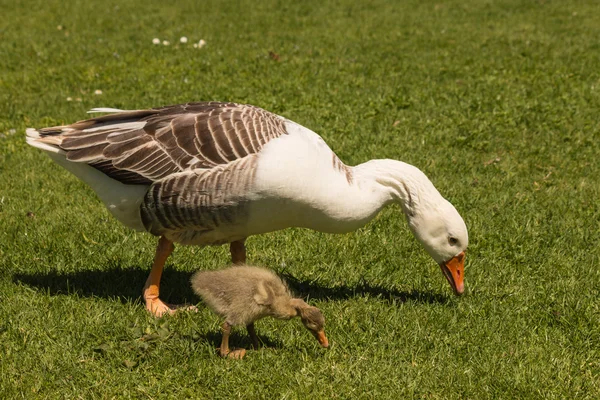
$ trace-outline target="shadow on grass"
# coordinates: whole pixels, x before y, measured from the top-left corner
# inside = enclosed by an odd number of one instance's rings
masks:
[[[61,273],[55,272],[32,274],[14,274],[13,281],[46,291],[51,295],[66,294],[77,294],[83,296],[93,296],[107,298],[117,298],[124,302],[129,302],[141,298],[143,287],[150,271],[142,268],[131,267],[127,268],[117,268],[101,271],[83,271],[71,273]],[[192,273],[165,268],[162,276],[160,298],[167,302],[175,304],[195,304],[200,300],[192,291],[189,281]]]
[[[400,291],[380,286],[373,286],[366,282],[361,282],[355,285],[351,286],[328,287],[319,285],[312,282],[305,281],[301,281],[288,274],[281,274],[294,293],[300,296],[308,296],[313,299],[325,300],[330,299],[347,299],[363,295],[370,295],[384,300],[402,302],[413,301],[421,303],[434,304],[445,304],[449,302],[449,298],[444,294],[414,290],[410,291]]]
[[[241,327],[237,327],[233,329],[229,339],[229,343],[230,349],[241,348],[248,350],[254,350],[249,337],[245,328]],[[259,350],[264,348],[271,349],[281,349],[286,346],[279,340],[273,340],[261,334],[260,330],[257,327],[257,336],[259,339]],[[218,353],[218,348],[220,347],[222,339],[222,334],[219,332],[211,332],[204,334],[198,336],[210,343],[215,349],[215,353]],[[195,339],[189,336],[190,340],[194,340]],[[300,325],[299,329],[303,329]]]
[[[58,273],[54,272],[37,274],[16,274],[12,277],[14,282],[20,283],[46,291],[51,295],[64,294],[77,294],[83,296],[93,296],[107,298],[117,298],[124,302],[131,302],[141,298],[142,289],[150,270],[133,267],[124,269],[117,268],[106,271],[84,271],[73,273]],[[300,296],[308,296],[313,299],[326,300],[346,299],[364,295],[368,295],[390,301],[430,303],[446,304],[449,300],[447,296],[439,293],[416,291],[399,291],[379,286],[373,286],[365,282],[350,286],[328,287],[317,284],[313,282],[299,280],[285,273],[283,276],[294,293]],[[195,304],[200,300],[192,291],[189,281],[192,273],[173,270],[166,267],[162,276],[160,297],[166,302],[176,304]]]

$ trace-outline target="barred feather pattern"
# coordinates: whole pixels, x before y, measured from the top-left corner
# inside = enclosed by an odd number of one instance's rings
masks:
[[[141,216],[146,230],[155,235],[165,235],[173,241],[184,244],[219,244],[242,238],[224,236],[217,239],[206,239],[207,234],[218,228],[219,232],[228,232],[227,226],[233,227],[246,221],[248,214],[248,202],[247,193],[251,191],[255,176],[255,168],[257,161],[257,155],[250,155],[225,165],[219,165],[210,169],[197,169],[176,174],[153,184],[147,193],[141,206]]]
[[[55,145],[65,152],[69,161],[87,163],[114,179],[127,184],[151,184],[179,172],[201,168],[210,168],[231,162],[259,152],[266,143],[286,133],[284,119],[276,115],[255,106],[215,102],[200,102],[143,110],[126,111],[77,122],[71,125],[40,129],[40,142]]]

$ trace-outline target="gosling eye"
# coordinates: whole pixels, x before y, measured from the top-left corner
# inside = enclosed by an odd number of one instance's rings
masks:
[[[305,327],[310,330],[317,330],[317,326],[313,322],[306,320],[304,320],[302,321]]]
[[[458,239],[454,237],[450,237],[449,236],[448,241],[451,246],[455,246],[458,242]]]

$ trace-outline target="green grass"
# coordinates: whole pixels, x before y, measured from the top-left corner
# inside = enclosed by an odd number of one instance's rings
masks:
[[[0,398],[450,398],[600,398],[600,45],[600,9],[595,1],[418,1],[267,1],[161,1],[0,1]],[[325,312],[331,348],[323,351],[297,321],[261,320],[256,329],[268,348],[250,352],[241,363],[216,357],[220,321],[205,308],[157,320],[146,314],[139,297],[152,260],[156,238],[127,230],[111,217],[90,190],[40,152],[24,144],[24,129],[85,119],[87,109],[99,106],[140,108],[200,100],[224,100],[254,104],[286,116],[320,133],[343,160],[353,165],[371,158],[397,158],[420,167],[462,214],[471,233],[466,272],[466,296],[454,298],[439,269],[410,234],[399,208],[393,206],[356,233],[335,236],[293,229],[248,239],[249,259],[287,276],[297,292]],[[161,295],[166,301],[198,303],[187,282],[194,270],[228,265],[227,248],[177,247],[165,270]],[[243,330],[232,338],[237,345],[249,346]],[[152,45],[153,37],[171,41],[171,46]],[[191,46],[202,38],[208,43],[202,50]],[[178,40],[185,34],[191,41],[183,46]]]

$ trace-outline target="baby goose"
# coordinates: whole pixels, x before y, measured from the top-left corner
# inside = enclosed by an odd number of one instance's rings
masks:
[[[220,357],[243,358],[246,351],[242,349],[230,351],[228,342],[232,326],[246,325],[249,334],[254,348],[258,348],[258,338],[254,329],[254,322],[264,317],[269,316],[281,319],[289,319],[300,315],[303,324],[315,337],[322,347],[328,347],[328,341],[324,332],[324,317],[319,309],[309,305],[301,299],[292,297],[285,283],[274,273],[267,269],[242,265],[215,271],[200,271],[192,276],[191,281],[193,289],[215,313],[225,318],[222,328],[223,334],[220,350]]]

